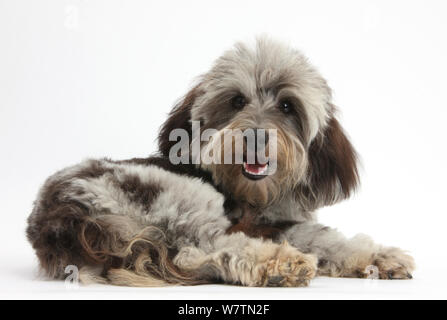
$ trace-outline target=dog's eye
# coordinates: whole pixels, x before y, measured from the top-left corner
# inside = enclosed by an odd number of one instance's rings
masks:
[[[281,111],[285,113],[289,113],[292,109],[293,108],[293,104],[288,100],[282,100],[279,105]]]
[[[246,104],[247,103],[245,97],[241,95],[237,95],[231,99],[231,104],[234,108],[238,109],[242,109]]]

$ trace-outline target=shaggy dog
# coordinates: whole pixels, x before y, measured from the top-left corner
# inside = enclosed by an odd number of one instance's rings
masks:
[[[374,270],[380,279],[409,279],[414,268],[413,259],[398,248],[381,246],[362,235],[348,239],[335,230],[316,222],[315,211],[319,208],[336,203],[350,196],[358,184],[356,153],[335,116],[336,109],[331,100],[331,91],[324,79],[300,52],[264,37],[251,46],[240,43],[217,60],[211,70],[200,78],[197,84],[172,111],[159,132],[159,152],[150,158],[113,161],[108,159],[88,160],[60,171],[49,178],[42,187],[28,221],[27,235],[46,274],[54,278],[64,278],[67,265],[79,267],[81,281],[134,286],[157,286],[171,284],[227,283],[248,286],[306,286],[315,275],[339,277],[367,277]],[[237,152],[235,146],[237,135],[233,136],[230,147],[221,147],[221,151],[234,157],[242,155],[242,162],[226,163],[205,162],[191,150],[198,139],[192,133],[194,124],[199,124],[202,130],[213,129],[214,133],[199,146],[199,150],[214,157],[216,141],[230,130],[274,130],[276,152],[269,152],[263,162],[258,152],[273,144],[271,135],[264,134],[255,145],[255,159],[249,162],[246,155],[252,149],[244,135],[242,151]],[[185,133],[188,140],[180,145],[175,130]],[[181,154],[183,161],[173,160]]]

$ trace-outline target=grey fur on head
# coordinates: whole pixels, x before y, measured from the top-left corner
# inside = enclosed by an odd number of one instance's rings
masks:
[[[42,187],[28,221],[27,235],[36,252],[42,268],[50,277],[63,278],[66,265],[75,265],[81,269],[81,281],[137,286],[157,286],[171,284],[193,284],[221,282],[251,286],[305,286],[316,275],[351,277],[368,277],[370,268],[376,268],[378,277],[385,279],[409,279],[414,266],[413,259],[400,249],[378,245],[364,235],[348,239],[336,231],[316,223],[314,210],[349,197],[358,184],[357,159],[355,151],[336,118],[330,89],[322,76],[299,51],[267,38],[259,38],[253,46],[240,43],[223,55],[171,112],[159,133],[159,153],[148,158],[113,161],[108,159],[88,160],[60,171],[49,178]],[[275,161],[277,167],[273,174],[257,174],[269,166],[269,162],[251,164],[246,162],[247,144],[243,148],[244,163],[225,164],[213,163],[171,163],[169,153],[177,142],[170,139],[171,131],[183,128],[193,143],[191,124],[195,121],[200,124],[203,130],[215,129],[219,138],[228,130],[267,129],[276,130],[276,154],[268,153],[269,161]],[[207,151],[216,141],[211,139],[200,146],[201,151]],[[267,137],[263,142],[263,149],[274,143]],[[192,157],[192,145],[187,145],[188,157]],[[231,144],[230,151],[234,157],[236,152]]]

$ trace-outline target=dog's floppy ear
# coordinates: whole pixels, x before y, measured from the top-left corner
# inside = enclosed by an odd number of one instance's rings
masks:
[[[190,138],[192,134],[191,131],[191,109],[194,103],[199,91],[199,86],[196,86],[187,93],[184,97],[171,111],[168,116],[168,118],[161,127],[158,138],[158,144],[160,153],[165,156],[169,156],[170,148],[178,142],[175,141],[170,141],[169,138],[170,133],[175,129],[183,129],[187,131]]]
[[[309,161],[307,187],[301,188],[300,191],[304,197],[306,207],[313,209],[327,205],[333,204],[341,200],[348,198],[358,185],[359,179],[357,164],[357,154],[344,132],[340,124],[333,115],[328,122],[326,127],[322,134],[311,143],[309,150]]]

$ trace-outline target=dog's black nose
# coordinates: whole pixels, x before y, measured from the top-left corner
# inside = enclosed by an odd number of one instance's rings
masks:
[[[267,130],[265,129],[261,129],[257,128],[259,129],[253,129],[255,130],[255,134],[256,140],[257,141],[265,147],[267,144],[269,140],[269,135]]]
[[[267,130],[266,129],[256,128],[250,128],[244,135],[244,142],[246,145],[248,150],[252,150],[256,152],[259,150],[264,150],[269,140],[269,135]],[[252,139],[249,138],[251,135]]]
[[[268,131],[264,129],[254,128],[255,129],[250,129],[245,132],[244,135],[245,152],[244,153],[244,161],[254,161],[254,163],[258,163],[263,164],[268,163],[268,158],[266,154],[267,145],[269,140]]]

